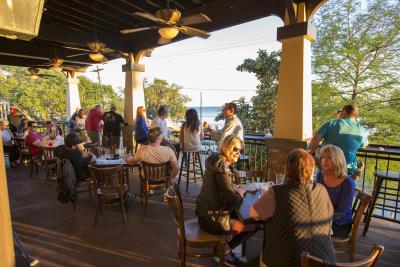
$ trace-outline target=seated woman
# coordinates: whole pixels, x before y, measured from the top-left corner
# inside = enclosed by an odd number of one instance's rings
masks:
[[[145,144],[148,142],[147,138],[148,128],[149,130],[149,125],[144,107],[140,105],[137,109],[136,116],[136,120],[134,126],[134,134],[136,143]]]
[[[331,225],[333,213],[333,208],[326,189],[320,184],[312,182],[315,163],[313,158],[308,152],[303,149],[294,149],[288,155],[286,161],[286,176],[288,180],[287,184],[276,185],[264,193],[250,209],[250,216],[257,220],[265,220],[264,236],[265,246],[260,259],[260,266],[278,267],[300,266],[300,255],[302,251],[306,251],[315,256],[331,263],[335,263],[335,255],[330,235]]]
[[[347,175],[347,170],[345,157],[343,152],[339,147],[332,145],[328,145],[321,148],[319,158],[322,171],[317,174],[316,182],[323,184],[327,190],[334,209],[332,228],[333,236],[336,237],[347,237],[351,231],[352,225],[352,204],[354,197],[355,189],[356,185],[352,177]]]
[[[51,125],[49,129],[49,134],[44,137],[42,141],[42,145],[45,147],[56,147],[64,144],[64,138],[60,135],[56,134],[58,133],[58,130],[56,126],[55,125]]]
[[[206,170],[203,179],[202,189],[197,199],[195,212],[200,226],[204,231],[214,234],[227,235],[233,235],[232,239],[227,243],[229,247],[226,251],[225,256],[225,264],[229,266],[235,266],[240,263],[231,250],[245,241],[255,233],[255,227],[248,226],[244,227],[243,223],[240,222],[235,215],[234,210],[239,208],[245,191],[241,188],[233,189],[231,182],[231,178],[233,175],[231,168],[233,163],[238,161],[243,144],[240,138],[233,135],[229,135],[221,142],[220,149],[220,153],[212,155],[207,158],[205,165]]]

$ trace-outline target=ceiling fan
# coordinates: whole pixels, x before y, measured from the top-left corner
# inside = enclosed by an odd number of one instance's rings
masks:
[[[109,53],[113,53],[114,51],[113,49],[107,48],[105,44],[97,40],[93,40],[95,41],[88,42],[87,45],[88,49],[86,48],[75,47],[69,46],[63,46],[64,48],[81,51],[85,51],[82,53],[71,55],[65,56],[69,58],[80,56],[83,55],[88,55],[90,59],[96,62],[106,62],[107,60],[106,56],[103,54]]]
[[[28,74],[27,74],[31,79],[35,80],[39,78],[45,78],[52,77],[56,77],[55,75],[41,74],[39,74],[39,69],[34,67],[30,67],[29,69],[28,67]]]
[[[33,67],[37,67],[46,68],[50,70],[52,70],[56,72],[61,72],[63,70],[63,66],[62,65],[64,61],[63,59],[57,57],[53,57],[55,58],[49,59],[49,63],[44,64],[40,65],[36,65]]]
[[[204,14],[200,13],[181,18],[181,13],[179,10],[170,8],[170,2],[172,1],[167,1],[167,9],[160,9],[156,11],[155,15],[145,12],[134,12],[133,14],[140,17],[154,22],[158,24],[158,25],[137,28],[126,29],[119,31],[123,34],[133,33],[141,31],[157,29],[161,37],[160,37],[157,44],[163,44],[170,43],[172,39],[176,37],[179,32],[192,36],[204,38],[208,38],[210,35],[208,32],[200,29],[187,26],[197,24],[211,22],[210,18]]]

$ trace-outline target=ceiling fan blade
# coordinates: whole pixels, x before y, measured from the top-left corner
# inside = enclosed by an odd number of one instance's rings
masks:
[[[76,47],[67,46],[63,46],[61,47],[73,50],[83,51],[90,52],[90,51],[91,50],[82,48]]]
[[[166,23],[166,21],[158,18],[155,16],[149,13],[141,12],[134,12],[133,14],[135,15],[146,19],[149,20],[159,23]]]
[[[150,5],[155,7],[159,9],[162,9],[163,7],[157,4],[150,0],[146,0],[146,2]]]
[[[77,54],[71,55],[66,56],[67,58],[76,57],[88,54],[86,53],[81,53]]]
[[[115,52],[113,49],[105,47],[106,48],[104,48],[100,50],[102,54],[103,53],[111,53]]]
[[[157,43],[163,45],[163,44],[167,44],[173,41],[171,40],[173,39],[168,39],[161,37],[159,38]]]
[[[149,27],[134,28],[122,30],[119,31],[123,34],[126,34],[138,32],[147,30],[159,28],[159,26],[151,26]]]
[[[204,14],[200,13],[197,14],[188,16],[183,18],[179,20],[179,25],[189,25],[205,23],[213,21],[210,18]]]
[[[181,26],[180,28],[179,26],[179,30],[183,33],[191,36],[200,37],[205,39],[209,37],[211,35],[206,31],[195,28],[185,26]]]

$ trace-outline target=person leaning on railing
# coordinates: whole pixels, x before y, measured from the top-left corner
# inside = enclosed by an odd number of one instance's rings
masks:
[[[360,171],[356,172],[358,167],[356,159],[356,154],[359,148],[368,146],[367,130],[356,121],[359,114],[359,110],[357,106],[353,104],[344,106],[341,110],[338,111],[337,118],[338,119],[330,120],[323,124],[313,137],[310,143],[310,153],[314,155],[321,140],[323,140],[322,146],[330,144],[337,146],[343,150],[346,159],[348,174],[353,176],[353,179],[357,179],[360,175]]]
[[[286,170],[287,183],[273,186],[262,195],[250,209],[250,216],[256,220],[265,220],[264,234],[265,246],[260,259],[260,267],[281,267],[300,266],[300,255],[302,251],[307,251],[312,255],[331,263],[335,263],[335,254],[330,235],[333,212],[333,208],[327,191],[324,186],[313,181],[313,176],[315,164],[313,157],[306,150],[298,148],[290,151],[286,159]]]

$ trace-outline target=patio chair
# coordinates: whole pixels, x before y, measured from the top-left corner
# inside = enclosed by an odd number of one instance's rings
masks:
[[[193,219],[185,221],[181,196],[178,184],[174,183],[168,190],[166,195],[173,214],[173,218],[177,228],[179,248],[178,255],[182,267],[186,266],[186,256],[199,257],[212,257],[217,256],[217,252],[218,250],[219,266],[224,266],[225,236],[221,235],[216,235],[210,234],[202,230],[199,225],[197,219]],[[187,250],[188,247],[193,248],[211,248],[214,250],[210,253],[195,253]]]
[[[147,215],[148,201],[150,190],[163,189],[163,200],[166,204],[166,190],[170,184],[172,179],[171,174],[171,167],[169,162],[159,164],[155,164],[144,162],[143,161],[139,170],[141,194],[141,203],[143,207],[143,197],[145,200],[145,212]]]
[[[332,265],[328,263],[327,263],[321,259],[312,256],[307,252],[303,251],[301,254],[301,267],[325,267],[329,266],[344,267],[371,267],[375,265],[382,254],[384,250],[384,247],[380,245],[374,245],[369,255],[365,258],[361,260],[355,262],[349,263],[340,263],[336,262],[336,264]]]
[[[108,167],[99,168],[90,165],[89,167],[91,175],[94,181],[95,186],[96,206],[95,219],[94,224],[97,225],[98,215],[102,213],[102,207],[106,205],[108,206],[115,205],[120,205],[124,224],[126,224],[127,220],[126,214],[128,207],[126,204],[128,195],[128,186],[123,181],[123,171],[122,166]]]
[[[352,209],[353,217],[353,223],[350,235],[344,238],[340,238],[332,237],[332,241],[336,251],[336,255],[343,255],[348,254],[350,263],[354,260],[355,248],[357,236],[358,228],[362,217],[367,208],[371,201],[371,195],[360,191],[361,190],[356,189],[356,194]]]
[[[43,152],[43,159],[44,165],[46,169],[46,180],[52,177],[56,176],[57,168],[57,159],[54,152],[55,152],[55,147],[44,147],[42,148]]]
[[[267,182],[268,176],[268,170],[251,170],[247,171],[241,170],[236,170],[234,173],[234,181],[232,181],[236,184],[242,184],[248,182],[246,181],[253,182],[255,182],[259,177],[260,182]]]

